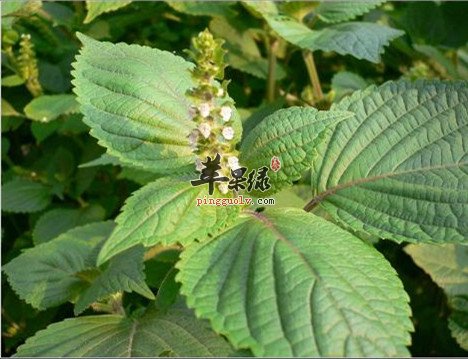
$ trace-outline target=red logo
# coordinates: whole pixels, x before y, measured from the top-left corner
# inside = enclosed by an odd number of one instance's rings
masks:
[[[272,171],[277,172],[279,171],[281,167],[281,163],[279,158],[275,156],[271,159],[270,167]]]

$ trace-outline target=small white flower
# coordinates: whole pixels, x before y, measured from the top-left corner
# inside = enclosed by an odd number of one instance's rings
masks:
[[[220,112],[220,113],[222,117],[225,122],[229,121],[232,115],[232,108],[228,106],[222,106]]]
[[[218,187],[219,191],[223,194],[227,194],[229,189],[228,187],[228,183],[223,182],[218,185]]]
[[[208,103],[202,103],[199,107],[199,111],[201,116],[204,118],[208,117],[210,114],[210,104]]]
[[[234,132],[233,128],[228,126],[223,129],[222,132],[223,137],[227,140],[232,140],[234,136]]]
[[[209,137],[211,133],[211,126],[207,123],[203,122],[205,123],[201,123],[198,127],[198,129],[205,139]]]
[[[201,172],[204,167],[205,167],[202,163],[202,162],[198,157],[195,162],[196,166],[196,170]]]
[[[194,150],[197,148],[198,134],[199,133],[198,130],[193,130],[190,134],[188,138],[189,138],[189,141],[191,149]]]
[[[191,120],[196,116],[197,112],[197,111],[196,107],[192,106],[190,106],[189,111],[189,117]]]
[[[239,160],[238,158],[234,156],[230,156],[229,158],[228,156],[228,166],[233,170],[235,170],[241,167],[239,165]]]
[[[223,88],[219,88],[217,94],[218,97],[222,97],[224,96],[224,92]]]

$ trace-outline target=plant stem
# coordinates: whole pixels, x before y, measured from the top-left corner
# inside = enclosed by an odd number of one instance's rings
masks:
[[[268,69],[267,92],[267,102],[273,102],[275,98],[276,90],[276,52],[278,48],[279,43],[277,39],[271,39],[269,44],[268,51]]]
[[[316,101],[317,102],[323,100],[323,94],[319,78],[315,64],[312,52],[310,51],[305,51],[303,54],[304,61],[308,72],[313,89],[313,94]]]

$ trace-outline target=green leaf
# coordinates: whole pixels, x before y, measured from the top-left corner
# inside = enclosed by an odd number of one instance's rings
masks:
[[[24,300],[35,308],[44,309],[61,304],[69,300],[78,302],[75,309],[78,314],[95,300],[102,299],[105,295],[120,291],[135,291],[149,298],[154,298],[151,291],[144,282],[143,263],[143,250],[140,246],[133,248],[110,262],[108,267],[102,271],[96,268],[96,259],[99,249],[103,242],[110,234],[114,226],[113,221],[95,223],[75,228],[46,243],[40,244],[23,252],[20,256],[16,257],[3,268],[13,289]]]
[[[265,166],[269,167],[272,157],[277,156],[281,162],[281,168],[278,172],[268,171],[271,187],[266,194],[271,194],[299,179],[305,170],[311,167],[312,161],[315,154],[315,146],[326,137],[327,129],[354,114],[344,111],[319,111],[314,108],[291,107],[291,108],[278,110],[263,120],[260,124],[253,128],[242,143],[240,161],[241,165],[245,166],[250,170]],[[256,195],[263,195],[258,191],[252,191]]]
[[[60,128],[61,124],[59,121],[51,121],[53,122],[48,122],[44,123],[40,122],[32,122],[30,128],[33,135],[35,139],[38,144],[42,142],[53,134]]]
[[[387,83],[377,88],[373,87],[355,93],[332,106],[332,110],[351,111],[355,113],[354,117],[340,123],[331,137],[317,148],[318,155],[312,169],[314,197],[308,206],[309,210],[319,204],[345,227],[396,241],[427,242],[457,242],[466,241],[468,237],[468,228],[464,219],[468,217],[468,168],[466,139],[468,135],[468,88],[465,82],[418,81],[413,83],[400,81]]]
[[[82,281],[76,274],[88,268],[94,267],[95,259],[94,249],[98,243],[108,236],[114,225],[113,222],[101,222],[73,229],[51,241],[47,242],[26,250],[22,254],[3,266],[3,270],[7,275],[9,282],[19,297],[36,308],[42,309],[61,304],[74,297],[83,287]]]
[[[231,7],[235,2],[229,1],[165,1],[168,5],[177,11],[190,15],[199,16],[231,16],[236,14]]]
[[[99,205],[91,205],[80,209],[54,209],[47,212],[40,217],[36,223],[32,235],[35,245],[46,242],[75,227],[87,224],[93,222],[102,221],[105,216],[105,210]]]
[[[2,98],[1,101],[1,116],[3,117],[8,116],[17,117],[23,117],[23,115],[16,110],[9,102]],[[4,120],[2,117],[2,123]]]
[[[260,18],[262,17],[266,14],[271,15],[276,15],[278,14],[278,10],[276,5],[274,1],[264,0],[260,1],[242,1],[242,4],[256,16]]]
[[[97,17],[104,13],[111,12],[119,9],[131,3],[131,0],[106,1],[102,1],[86,0],[86,6],[88,11],[86,17],[83,22],[86,24],[91,22]]]
[[[134,291],[150,299],[155,299],[154,295],[145,282],[143,258],[146,250],[141,246],[137,246],[116,256],[103,273],[95,278],[89,287],[79,296],[74,309],[75,315],[78,315],[94,302],[104,299],[108,295],[121,291],[131,292]]]
[[[122,213],[116,218],[117,226],[111,237],[107,240],[99,254],[98,264],[103,263],[113,256],[140,243],[146,247],[158,244],[168,245],[178,243],[185,245],[214,233],[225,226],[237,216],[239,206],[213,206],[205,205],[197,206],[197,198],[203,199],[208,193],[207,186],[192,186],[189,179],[183,179],[163,178],[144,186],[128,198],[122,209]]]
[[[347,23],[343,23],[331,26],[319,31],[315,39],[310,42],[304,38],[303,46],[312,50],[333,51],[343,55],[350,55],[360,59],[364,59],[376,63],[380,62],[380,56],[384,51],[384,47],[388,45],[391,41],[403,35],[404,32],[385,26],[372,23],[358,22],[351,22]]]
[[[445,290],[447,296],[468,295],[468,246],[459,244],[447,244],[443,245],[427,244],[410,244],[403,249],[412,257],[416,264],[429,274],[435,283]]]
[[[262,57],[255,39],[255,33],[248,26],[239,24],[239,18],[229,18],[215,17],[210,23],[210,29],[215,36],[221,38],[226,41],[224,46],[228,51],[226,55],[227,63],[234,68],[265,80],[268,76],[268,60]],[[281,64],[277,64],[275,75],[276,80],[280,80],[285,77],[286,73]]]
[[[182,254],[182,260],[176,265],[180,271],[177,278],[182,284],[181,291],[187,298],[187,304],[194,309],[199,317],[209,319],[215,331],[226,336],[236,348],[250,348],[255,356],[283,357],[288,356],[306,356],[310,357],[327,356],[409,356],[406,347],[411,341],[408,331],[412,329],[407,296],[395,272],[381,254],[348,232],[323,219],[299,210],[282,208],[265,213],[247,212],[239,222],[214,238],[188,247]]]
[[[377,63],[380,61],[380,54],[384,51],[384,47],[388,45],[390,41],[404,34],[402,31],[393,29],[389,27],[372,23],[360,22],[351,22],[334,25],[325,28],[321,30],[311,30],[303,24],[292,18],[281,15],[274,16],[266,15],[265,18],[272,29],[287,41],[301,48],[311,50],[333,51],[343,55],[350,55],[359,59],[363,59]]]
[[[108,154],[118,157],[123,163],[161,172],[185,171],[193,168],[195,158],[190,148],[188,136],[196,124],[189,117],[190,103],[185,94],[194,84],[189,71],[194,65],[168,52],[137,45],[117,44],[96,41],[81,34],[77,35],[84,45],[74,64],[74,84],[85,122],[92,128],[90,133],[99,140],[99,143],[108,149]]]
[[[16,178],[2,186],[2,211],[17,213],[26,213],[39,211],[45,208],[50,204],[52,197],[50,187],[38,182],[22,178]]]
[[[324,1],[316,8],[315,13],[322,21],[329,23],[334,23],[351,20],[370,11],[385,2],[385,0],[367,0],[365,1]]]
[[[36,121],[45,122],[53,121],[62,115],[76,113],[79,111],[79,106],[74,95],[64,94],[57,95],[44,95],[33,99],[30,103],[25,106],[24,111],[28,118]]]
[[[449,304],[452,309],[452,312],[449,318],[449,327],[454,337],[463,349],[468,350],[468,246],[459,244],[447,244],[443,245],[423,244],[410,244],[403,249],[412,257],[416,264],[429,274],[435,283],[441,287],[449,298]]]
[[[38,332],[19,347],[15,356],[22,357],[40,356],[51,357],[95,357],[99,356],[116,357],[143,357],[174,356],[189,357],[193,356],[208,357],[224,357],[230,355],[232,350],[226,341],[213,333],[205,322],[196,319],[190,311],[180,308],[174,308],[167,312],[154,310],[148,311],[141,317],[137,319],[133,319],[119,315],[110,315],[88,316],[69,319],[53,324]]]
[[[364,89],[369,85],[366,80],[357,74],[351,72],[343,71],[342,72],[336,73],[333,77],[331,83],[332,90],[335,92],[335,101],[339,100],[345,96],[351,94],[355,91],[359,90]]]
[[[4,87],[13,87],[21,85],[26,81],[21,77],[15,74],[16,75],[11,75],[1,78],[1,86]]]
[[[463,296],[458,296],[451,298],[449,304],[452,310],[451,314],[448,321],[448,325],[452,335],[464,350],[468,350],[468,296],[467,295]]]
[[[110,155],[106,153],[104,153],[99,157],[95,159],[85,163],[79,165],[78,167],[81,168],[85,168],[99,166],[112,165],[114,166],[118,165],[122,165],[121,164],[118,158]]]

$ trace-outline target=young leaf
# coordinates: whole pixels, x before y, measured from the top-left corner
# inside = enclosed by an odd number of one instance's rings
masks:
[[[335,92],[335,96],[334,101],[338,101],[345,96],[351,94],[355,91],[359,90],[364,89],[370,85],[362,77],[356,74],[351,72],[344,71],[338,73],[333,76],[331,83],[332,90]]]
[[[95,278],[87,289],[81,293],[75,305],[74,311],[77,316],[94,302],[104,299],[108,295],[121,291],[132,292],[134,291],[150,299],[155,299],[154,295],[145,282],[143,260],[145,249],[141,246],[138,246],[126,251],[115,257],[114,261],[110,261],[109,265],[103,273]]]
[[[131,3],[131,0],[107,1],[102,1],[86,0],[86,6],[88,11],[86,17],[83,22],[86,24],[91,22],[97,17],[104,13],[111,12],[126,6]]]
[[[165,1],[168,5],[177,11],[187,14],[197,16],[231,16],[236,15],[236,12],[230,7],[236,2],[230,1]]]
[[[197,199],[202,199],[208,195],[207,186],[191,186],[190,178],[177,180],[170,178],[162,178],[139,189],[126,201],[121,213],[116,219],[117,227],[105,244],[99,254],[98,263],[103,263],[110,258],[128,248],[141,244],[147,247],[159,244],[167,245],[178,243],[185,245],[190,243],[197,239],[203,239],[209,234],[214,233],[231,221],[236,217],[239,210],[238,206],[211,206],[207,205],[197,206]]]
[[[194,65],[168,52],[136,45],[114,44],[96,41],[81,34],[77,35],[84,45],[74,64],[74,83],[85,121],[91,128],[91,134],[96,137],[101,145],[107,147],[109,155],[117,156],[123,163],[165,173],[175,171],[184,171],[193,166],[195,158],[190,147],[188,136],[195,126],[189,115],[190,101],[185,97],[187,90],[195,86],[189,71]]]
[[[40,309],[44,309],[61,304],[69,300],[79,299],[75,310],[78,314],[94,300],[102,299],[105,295],[120,291],[135,291],[151,299],[155,298],[145,283],[143,269],[143,249],[139,247],[133,248],[110,262],[108,267],[102,272],[95,267],[97,253],[104,240],[108,237],[114,226],[114,222],[100,222],[73,229],[48,242],[36,246],[27,250],[7,264],[3,268],[12,287],[19,296],[34,307]]]
[[[312,161],[315,154],[315,148],[319,142],[324,140],[327,130],[341,121],[354,115],[345,111],[319,111],[314,108],[291,107],[287,109],[278,110],[263,120],[260,124],[253,128],[242,143],[240,163],[250,169],[259,168],[263,166],[269,167],[272,157],[277,156],[281,162],[281,169],[277,172],[269,171],[271,189],[266,193],[269,195],[299,179],[305,170],[311,167]],[[256,195],[263,195],[258,191],[252,191]]]
[[[1,101],[1,110],[2,122],[4,121],[3,117],[23,117],[23,115],[16,110],[9,102],[2,98]]]
[[[77,113],[79,109],[79,105],[76,101],[75,95],[63,94],[58,95],[44,95],[33,99],[30,103],[25,106],[24,111],[27,117],[32,120],[43,122],[48,122],[57,119],[60,115]]]
[[[77,294],[78,290],[83,288],[82,280],[75,274],[93,267],[94,248],[107,237],[114,226],[113,222],[101,222],[73,229],[50,241],[26,250],[22,254],[2,267],[7,276],[8,280],[18,296],[37,309],[44,309],[64,303]]]
[[[420,81],[413,83],[399,81],[387,83],[378,88],[372,87],[356,93],[333,106],[331,110],[350,111],[355,113],[354,117],[340,123],[331,137],[317,148],[318,155],[312,169],[314,197],[307,207],[309,210],[319,204],[337,220],[348,228],[397,241],[428,242],[460,242],[468,239],[468,228],[464,220],[468,215],[468,168],[466,139],[468,135],[468,88],[465,82]]]
[[[42,243],[46,242],[75,227],[87,224],[93,222],[102,221],[105,216],[105,210],[99,205],[91,205],[81,209],[54,209],[47,212],[38,219],[32,233],[33,241],[36,245]]]
[[[232,349],[226,341],[212,332],[207,323],[196,319],[191,312],[183,308],[174,308],[166,312],[158,311],[154,309],[148,311],[138,319],[133,319],[119,315],[110,315],[88,316],[69,319],[53,324],[38,332],[19,347],[15,356],[22,357],[42,356],[49,357],[95,357],[99,356],[114,357],[147,357],[170,356],[191,357],[195,356],[206,357],[225,357],[232,353]]]
[[[247,212],[238,223],[212,239],[189,247],[182,253],[182,260],[176,265],[180,271],[177,279],[182,283],[181,292],[186,295],[188,305],[195,309],[197,316],[209,319],[215,331],[226,336],[236,348],[250,348],[255,356],[405,356],[409,354],[405,346],[411,342],[409,332],[412,328],[408,298],[395,272],[381,254],[348,232],[325,220],[299,210],[283,209],[263,213]]]
[[[16,178],[2,186],[2,211],[18,213],[23,213],[36,212],[44,209],[50,204],[52,197],[51,188],[41,183],[23,178]]]
[[[329,23],[334,23],[351,20],[370,11],[385,2],[385,0],[367,0],[365,1],[324,1],[316,8],[315,13],[322,21]]]
[[[449,318],[449,327],[454,337],[463,349],[468,350],[468,246],[464,245],[456,244],[435,245],[429,244],[412,244],[405,247],[405,251],[412,257],[416,264],[429,274],[435,283],[442,288],[448,297],[452,312]]]

